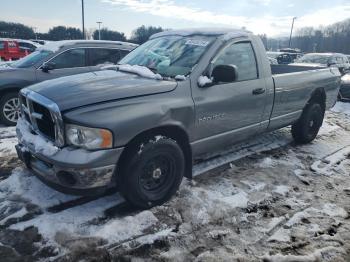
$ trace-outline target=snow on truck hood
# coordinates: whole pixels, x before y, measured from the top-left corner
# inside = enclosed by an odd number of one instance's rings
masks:
[[[59,107],[61,111],[102,102],[106,102],[124,98],[168,92],[174,90],[178,86],[176,82],[170,81],[151,79],[128,73],[112,70],[106,70],[70,76],[42,82],[28,87],[29,89],[42,95],[55,102]]]

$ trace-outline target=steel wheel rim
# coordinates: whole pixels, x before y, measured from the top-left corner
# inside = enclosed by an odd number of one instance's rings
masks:
[[[313,136],[316,135],[321,125],[321,121],[319,120],[318,113],[317,111],[313,111],[312,114],[308,124],[309,132],[309,134]]]
[[[155,192],[163,189],[168,183],[168,179],[173,176],[173,173],[175,169],[173,159],[167,156],[157,156],[152,159],[143,169],[140,179],[140,184],[143,190],[147,192]],[[160,171],[159,177],[154,177],[155,174],[157,174],[157,171]]]
[[[6,119],[11,122],[15,122],[18,120],[20,113],[20,103],[18,98],[13,98],[6,101],[6,102],[3,107],[3,114]]]

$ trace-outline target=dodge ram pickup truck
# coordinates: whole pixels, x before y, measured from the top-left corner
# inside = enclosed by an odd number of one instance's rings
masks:
[[[101,193],[107,189],[117,188],[128,202],[138,207],[147,208],[167,202],[178,189],[183,177],[191,179],[193,162],[204,155],[257,135],[291,125],[292,135],[297,143],[308,143],[315,139],[323,122],[325,111],[335,104],[340,86],[340,74],[337,68],[316,68],[282,65],[270,65],[263,45],[260,39],[249,32],[237,30],[198,30],[167,31],[153,35],[150,40],[127,55],[117,65],[106,70],[65,77],[36,84],[21,90],[20,95],[22,115],[16,127],[19,143],[16,147],[19,157],[38,178],[60,191],[81,195]]]

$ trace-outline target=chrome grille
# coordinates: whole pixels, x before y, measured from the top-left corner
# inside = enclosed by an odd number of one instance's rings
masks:
[[[26,89],[20,91],[21,112],[25,120],[30,123],[34,132],[41,135],[54,142],[58,146],[64,146],[64,128],[62,118],[58,107],[55,103],[43,96],[33,91]]]

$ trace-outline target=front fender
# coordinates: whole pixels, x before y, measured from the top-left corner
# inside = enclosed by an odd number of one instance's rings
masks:
[[[173,91],[172,93],[160,94],[100,104],[81,108],[65,113],[64,118],[65,122],[73,123],[85,126],[100,128],[106,128],[112,131],[114,136],[114,147],[120,147],[125,146],[130,141],[139,134],[145,131],[159,127],[173,125],[177,126],[187,131],[193,129],[194,119],[194,111],[193,102],[190,97],[177,96]]]

